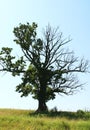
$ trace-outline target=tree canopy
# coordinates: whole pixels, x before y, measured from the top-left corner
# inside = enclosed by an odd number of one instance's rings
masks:
[[[76,75],[76,73],[83,73],[88,72],[88,68],[89,64],[87,60],[84,60],[84,58],[80,59],[79,58],[74,56],[74,52],[69,50],[65,46],[72,40],[68,38],[63,38],[63,36],[62,32],[59,32],[59,28],[53,28],[49,25],[46,27],[43,33],[43,37],[39,38],[37,35],[37,24],[33,22],[31,25],[29,23],[25,24],[19,24],[19,26],[14,28],[13,32],[16,38],[14,42],[20,46],[21,50],[23,53],[23,55],[17,59],[16,56],[12,56],[12,50],[14,49],[7,47],[3,47],[0,52],[0,71],[4,71],[9,72],[14,76],[20,76],[21,73],[22,75],[22,82],[18,85],[16,87],[16,91],[20,93],[21,93],[21,97],[26,96],[30,94],[34,97],[33,98],[37,99],[39,103],[38,107],[38,111],[43,111],[47,110],[47,107],[46,102],[52,99],[55,99],[57,93],[60,94],[64,94],[69,95],[73,94],[77,90],[82,88],[82,84],[79,81]]]

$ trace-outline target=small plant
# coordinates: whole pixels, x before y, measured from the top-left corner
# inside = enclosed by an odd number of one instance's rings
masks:
[[[51,112],[58,112],[58,111],[57,107],[53,107],[55,108],[51,109]]]

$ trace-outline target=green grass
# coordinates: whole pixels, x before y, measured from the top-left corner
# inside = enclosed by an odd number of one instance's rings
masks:
[[[79,111],[75,113],[76,112],[53,112],[38,114],[34,113],[34,111],[26,110],[22,110],[6,109],[0,109],[0,130],[90,130],[90,112],[84,112],[80,110]]]

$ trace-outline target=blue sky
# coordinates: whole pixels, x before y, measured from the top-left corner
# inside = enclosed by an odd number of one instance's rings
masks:
[[[13,47],[14,51],[14,54],[19,55],[20,52],[18,46],[17,47],[13,41],[14,37],[13,32],[13,28],[19,24],[19,23],[23,23],[30,22],[30,23],[35,22],[38,24],[38,31],[42,32],[42,28],[44,28],[50,22],[51,26],[55,27],[59,26],[61,31],[63,32],[64,37],[66,37],[71,36],[72,40],[70,45],[69,43],[69,48],[74,51],[76,56],[81,57],[85,56],[84,57],[89,60],[90,60],[90,1],[88,0],[22,0],[4,0],[0,2],[0,47],[4,46]],[[20,77],[16,77],[16,78],[12,77],[10,74],[4,73],[0,73],[0,108],[8,108],[29,109],[36,109],[38,104],[37,105],[37,101],[33,100],[31,96],[24,98],[20,98],[19,94],[15,92],[15,86],[19,84],[20,82]],[[70,110],[75,111],[78,109],[84,109],[90,110],[90,100],[89,102],[90,96],[90,74],[86,74],[84,75],[79,75],[79,78],[81,82],[87,82],[87,83],[84,88],[84,90],[72,96],[58,96],[55,100],[48,102],[49,109],[50,108],[54,108],[52,107],[57,106],[58,110]]]

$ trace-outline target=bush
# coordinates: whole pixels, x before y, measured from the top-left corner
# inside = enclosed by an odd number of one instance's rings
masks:
[[[77,116],[82,118],[83,116],[84,118],[85,112],[83,110],[77,110]]]

